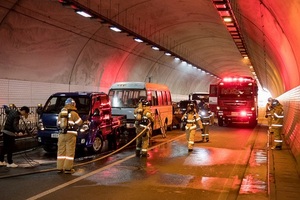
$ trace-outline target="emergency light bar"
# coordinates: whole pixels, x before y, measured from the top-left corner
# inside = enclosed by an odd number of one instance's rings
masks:
[[[224,80],[222,81],[227,82],[253,82],[253,79],[248,77],[226,77],[222,79]]]

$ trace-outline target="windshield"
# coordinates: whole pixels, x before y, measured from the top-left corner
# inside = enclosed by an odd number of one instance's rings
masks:
[[[116,108],[119,107],[119,108],[123,107],[129,108],[133,108],[137,107],[137,105],[140,99],[142,98],[146,100],[146,90],[137,90],[127,89],[129,90],[123,89],[125,90],[110,90],[109,95],[111,106]]]
[[[241,98],[252,98],[254,93],[254,88],[252,84],[240,84],[238,85],[224,85],[220,86],[220,90],[219,93],[220,97]]]
[[[207,94],[196,93],[192,93],[192,100],[197,100],[207,102],[209,102],[209,95]]]
[[[59,113],[64,106],[65,104],[65,100],[71,96],[53,96],[45,104],[43,113]],[[89,114],[90,106],[90,98],[85,96],[79,96],[75,97],[74,96],[70,97],[76,102],[76,107],[79,114]]]

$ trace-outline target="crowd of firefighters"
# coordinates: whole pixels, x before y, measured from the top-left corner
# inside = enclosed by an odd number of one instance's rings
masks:
[[[196,131],[198,127],[201,131],[202,141],[205,142],[209,142],[209,128],[213,123],[213,115],[209,108],[208,104],[204,102],[200,102],[199,107],[199,113],[197,110],[194,103],[190,102],[187,106],[187,110],[183,115],[181,119],[183,126],[185,130],[188,147],[188,151],[192,151],[194,144]],[[147,151],[149,144],[149,137],[151,133],[151,128],[150,124],[152,123],[154,119],[151,112],[150,104],[147,100],[141,99],[137,107],[134,112],[136,119],[135,123],[136,131],[137,135],[141,134],[141,136],[137,138],[136,145],[136,157],[147,157]]]
[[[66,134],[60,134],[58,142],[57,169],[61,172],[70,173],[74,173],[73,164],[75,150],[77,127],[83,122],[76,111],[76,105],[73,99],[70,98],[65,101],[66,116],[68,116],[68,127],[76,127],[63,132]],[[196,108],[194,103],[189,103],[186,110],[181,119],[185,130],[188,149],[189,152],[193,150],[195,140],[195,136],[197,128],[201,129],[202,142],[209,142],[209,128],[214,122],[214,117],[209,108],[208,104],[204,102],[200,102],[198,111]],[[136,157],[148,157],[147,151],[149,146],[149,141],[151,133],[151,125],[154,120],[150,107],[150,102],[142,98],[139,102],[137,107],[134,112],[136,118],[135,122],[136,134],[139,136],[136,140]],[[282,130],[284,114],[282,105],[277,99],[269,98],[266,107],[266,112],[265,117],[268,119],[269,133],[273,135],[274,141],[274,145],[270,148],[280,150],[283,142],[281,134]],[[63,114],[63,109],[58,118],[58,125]],[[5,165],[2,153],[0,165]],[[78,125],[76,126],[69,126],[71,122]],[[12,159],[8,161],[12,163]],[[16,119],[18,122],[19,118]]]
[[[208,103],[200,102],[198,111],[195,107],[195,104],[191,102],[187,106],[187,110],[183,115],[181,119],[186,135],[188,151],[193,151],[193,146],[194,148],[196,130],[199,129],[201,130],[202,142],[209,142],[209,127],[214,124],[214,117],[211,111],[210,111]],[[147,157],[147,151],[149,144],[149,137],[151,130],[151,126],[148,125],[154,121],[153,117],[151,113],[150,104],[147,100],[142,99],[139,103],[138,107],[135,109],[134,113],[136,117],[135,128],[136,126],[136,134],[140,134],[143,130],[143,134],[137,139],[136,146],[136,156]],[[273,134],[273,145],[271,149],[281,150],[283,141],[281,136],[282,132],[283,120],[284,116],[283,107],[277,99],[268,98],[268,102],[266,106],[266,114],[265,116],[268,120],[269,134]]]

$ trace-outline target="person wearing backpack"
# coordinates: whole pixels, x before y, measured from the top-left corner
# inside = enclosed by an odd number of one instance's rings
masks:
[[[213,122],[213,118],[212,120],[213,115],[210,110],[208,103],[204,103],[202,107],[200,109],[200,116],[203,127],[202,136],[202,141],[205,142],[203,141],[209,142],[209,128],[212,124]]]
[[[60,130],[59,137],[58,136],[57,163],[57,169],[59,173],[71,174],[75,172],[73,168],[73,164],[75,155],[76,142],[77,134],[79,128],[82,124],[83,122],[79,115],[78,115],[75,101],[71,98],[67,98],[65,102],[65,106],[62,109],[58,116],[57,124]]]
[[[136,139],[136,156],[139,157],[147,157],[148,155],[147,153],[149,145],[149,141],[151,132],[151,126],[149,126],[149,123],[153,123],[154,119],[151,112],[150,106],[150,102],[146,100],[142,99],[141,99],[137,107],[134,111],[135,119],[136,135],[138,135],[143,131],[145,132],[144,133]]]
[[[193,151],[194,142],[197,125],[203,132],[203,126],[201,120],[201,119],[195,108],[195,107],[194,103],[191,103],[187,105],[187,110],[185,114],[183,115],[182,120],[185,124],[186,122],[185,129],[186,136],[188,143],[188,150],[189,152]]]

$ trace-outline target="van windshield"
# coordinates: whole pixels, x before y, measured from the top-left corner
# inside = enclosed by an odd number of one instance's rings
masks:
[[[141,98],[146,99],[146,90],[137,90],[127,89],[123,89],[121,90],[110,90],[109,95],[111,106],[116,108],[117,107],[121,108],[122,107],[131,108],[135,108],[138,104],[138,103]]]
[[[70,97],[69,96],[53,96],[47,101],[44,107],[43,113],[59,113],[64,106],[65,104],[66,99]],[[77,112],[80,114],[85,114],[85,115],[89,114],[91,102],[89,97],[79,96],[77,97],[71,97],[76,102]]]

